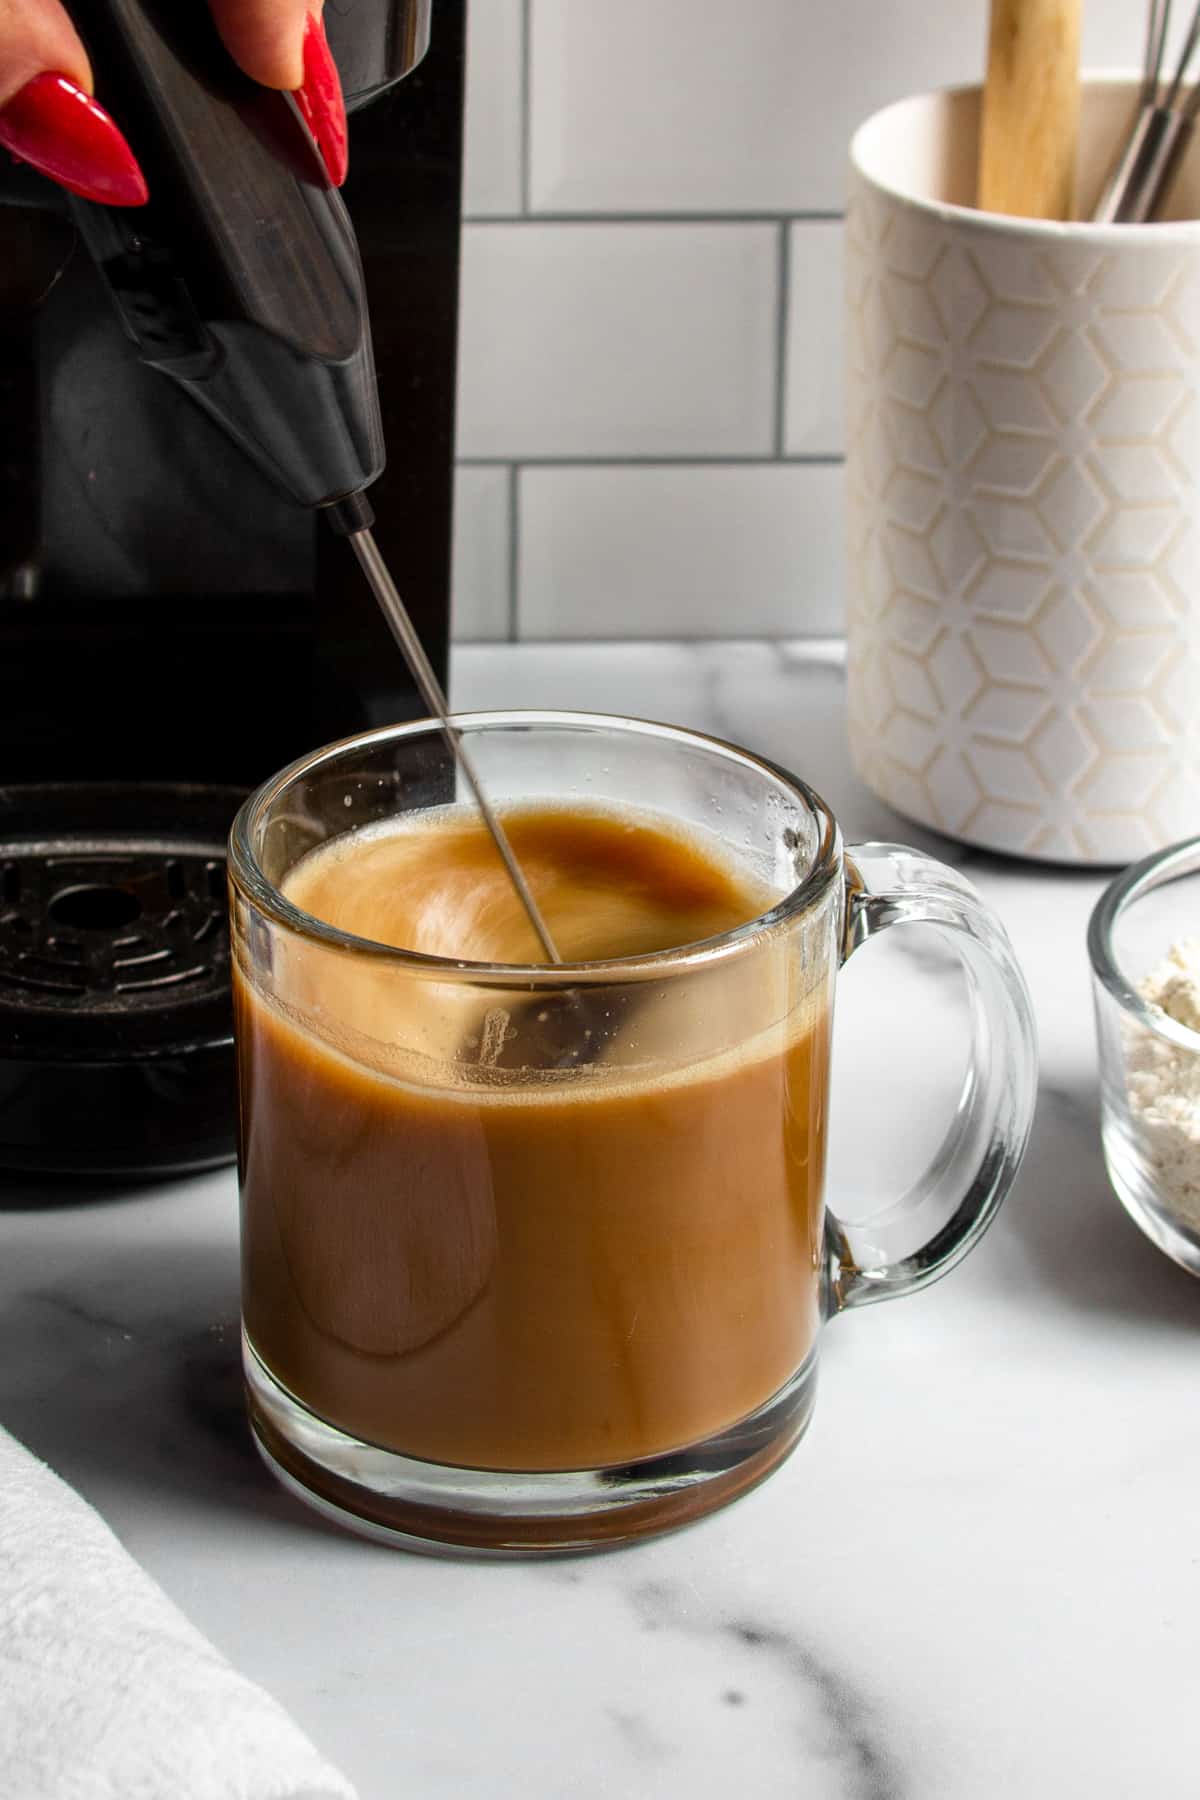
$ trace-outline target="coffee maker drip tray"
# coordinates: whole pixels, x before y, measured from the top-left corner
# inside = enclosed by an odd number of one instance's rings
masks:
[[[225,887],[225,840],[242,791],[199,785],[115,783],[0,786],[0,1170],[99,1177],[158,1176],[213,1166],[233,1159],[236,1146],[236,1104]]]

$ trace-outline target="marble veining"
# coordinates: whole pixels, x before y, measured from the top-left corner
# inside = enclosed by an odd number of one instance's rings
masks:
[[[610,1706],[605,1711],[619,1733],[631,1757],[639,1763],[661,1764],[670,1760],[674,1754],[674,1748],[643,1713]]]
[[[792,1631],[762,1617],[733,1610],[726,1616],[715,1616],[687,1604],[682,1589],[665,1581],[639,1584],[628,1596],[643,1629],[716,1641],[732,1654],[729,1666],[741,1675],[742,1685],[724,1689],[720,1697],[725,1706],[753,1706],[763,1665],[782,1676],[781,1685],[796,1698],[794,1733],[802,1764],[815,1760],[837,1783],[836,1792],[850,1800],[903,1800],[908,1791],[886,1747],[886,1727],[854,1681]]]
[[[134,1333],[127,1329],[123,1321],[107,1316],[84,1302],[64,1292],[30,1290],[24,1297],[32,1307],[46,1307],[73,1326],[84,1327],[88,1332],[99,1331],[110,1337],[115,1335],[127,1342],[132,1340]]]
[[[880,1729],[853,1685],[785,1631],[738,1621],[729,1628],[734,1638],[749,1649],[781,1659],[791,1674],[813,1692],[834,1731],[837,1758],[845,1763],[852,1793],[859,1800],[901,1800],[906,1790],[882,1745]]]
[[[1200,1288],[1141,1237],[1109,1191],[1100,1154],[1085,924],[1104,877],[1009,861],[914,828],[861,786],[849,765],[839,646],[693,643],[476,646],[456,650],[451,692],[458,707],[557,705],[670,719],[729,737],[801,773],[834,808],[848,841],[901,841],[958,865],[1002,914],[1029,980],[1039,1022],[1042,1092],[1030,1150],[1018,1184],[980,1248],[944,1282],[912,1299],[853,1312],[827,1328],[814,1424],[787,1464],[733,1507],[678,1535],[608,1555],[533,1566],[410,1558],[336,1531],[284,1494],[258,1464],[242,1417],[237,1352],[237,1193],[232,1170],[146,1189],[84,1192],[15,1179],[0,1185],[0,1421],[76,1485],[184,1610],[240,1668],[270,1689],[368,1800],[794,1800],[1194,1799],[1200,1758],[1200,1577],[1193,1498],[1200,1489]],[[831,1208],[847,1219],[892,1200],[936,1146],[960,1075],[961,1000],[942,958],[913,935],[909,951],[884,939],[854,953],[838,983],[828,1188]]]

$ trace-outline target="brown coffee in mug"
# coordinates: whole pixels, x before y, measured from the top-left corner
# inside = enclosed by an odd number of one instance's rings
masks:
[[[300,1025],[239,981],[239,1040],[243,1049],[245,1320],[250,1339],[280,1381],[340,1430],[411,1457],[490,1470],[579,1470],[664,1455],[735,1424],[784,1386],[811,1350],[818,1322],[813,1273],[820,1255],[822,1135],[828,1072],[829,1009],[809,1003],[748,1039],[735,1030],[715,1056],[674,1066],[661,1055],[649,1079],[638,1069],[639,1036],[652,1028],[653,992],[574,1079],[426,1087],[414,1059],[388,1052],[389,985],[370,970],[314,972],[303,999],[375,1047],[366,1061]],[[550,808],[508,814],[505,827],[562,956],[588,962],[653,953],[717,936],[758,916],[772,898],[747,870],[647,815]],[[299,862],[282,891],[301,910],[356,937],[429,954],[508,963],[534,958],[538,949],[482,823],[459,813],[417,826],[338,839]],[[762,1009],[761,978],[739,1007],[748,1025]],[[568,1000],[565,1026],[586,1033]]]
[[[266,784],[239,813],[230,843],[232,934],[242,1121],[244,1367],[255,1443],[282,1482],[336,1520],[395,1544],[504,1553],[558,1551],[629,1540],[691,1521],[743,1492],[779,1465],[803,1434],[814,1407],[820,1324],[846,1307],[917,1288],[952,1266],[977,1240],[1012,1181],[1030,1129],[1036,1065],[1028,998],[1003,930],[966,881],[914,850],[870,844],[845,853],[833,815],[804,783],[740,749],[671,727],[579,713],[474,714],[456,721],[565,960],[546,964],[432,721],[376,731],[314,753]],[[840,962],[883,929],[917,921],[958,950],[973,992],[968,1074],[931,1173],[863,1228],[843,1229],[823,1202],[832,997]]]

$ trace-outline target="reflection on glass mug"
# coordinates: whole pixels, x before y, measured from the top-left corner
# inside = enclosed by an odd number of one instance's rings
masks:
[[[303,758],[248,800],[233,828],[230,863],[242,1128],[244,1354],[251,1418],[259,1447],[281,1480],[323,1511],[374,1535],[417,1546],[539,1552],[630,1540],[695,1519],[754,1485],[791,1451],[812,1415],[820,1324],[839,1310],[918,1287],[951,1267],[980,1236],[1011,1184],[1029,1133],[1035,1083],[1034,1032],[1026,990],[1004,931],[967,882],[916,852],[878,844],[844,852],[836,820],[803,782],[737,748],[671,727],[578,713],[473,714],[458,721],[565,960],[542,961],[438,731],[428,720],[365,735]],[[832,989],[841,962],[896,922],[924,923],[957,948],[973,998],[971,1072],[933,1169],[902,1201],[922,1243],[890,1261],[823,1209]]]

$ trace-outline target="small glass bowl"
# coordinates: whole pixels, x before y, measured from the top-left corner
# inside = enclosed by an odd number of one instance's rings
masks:
[[[1200,1275],[1200,1031],[1177,1021],[1140,995],[1137,987],[1166,960],[1172,947],[1189,938],[1197,939],[1200,961],[1200,837],[1193,837],[1136,863],[1108,886],[1090,917],[1088,936],[1098,1037],[1103,1149],[1111,1184],[1130,1216],[1165,1253],[1193,1274]]]

